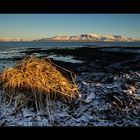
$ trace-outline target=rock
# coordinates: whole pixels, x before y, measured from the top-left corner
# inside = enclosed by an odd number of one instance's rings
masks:
[[[82,85],[83,84],[87,86],[90,84],[84,81],[82,81]]]
[[[138,89],[136,93],[134,95],[136,99],[140,100],[140,89]]]
[[[136,93],[136,94],[140,96],[140,89],[138,89]]]
[[[95,97],[95,94],[94,93],[90,93],[85,100],[86,103],[88,103],[92,102]]]
[[[86,70],[87,68],[87,66],[82,66],[75,69],[78,70],[76,71],[82,72]]]

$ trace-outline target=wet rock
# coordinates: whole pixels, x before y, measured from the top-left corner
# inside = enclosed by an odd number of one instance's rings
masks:
[[[80,72],[86,71],[87,67],[88,66],[81,66],[75,69]]]

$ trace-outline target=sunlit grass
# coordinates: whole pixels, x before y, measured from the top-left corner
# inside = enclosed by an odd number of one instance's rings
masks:
[[[38,110],[42,109],[46,101],[44,97],[48,97],[53,99],[57,97],[61,97],[65,99],[72,99],[76,98],[79,93],[78,90],[77,86],[75,82],[75,78],[71,72],[54,64],[48,59],[41,59],[31,56],[33,57],[29,57],[25,58],[19,62],[13,67],[7,68],[1,73],[1,78],[3,93],[9,101],[13,99],[17,99],[15,100],[16,106],[19,102],[21,106],[25,104],[30,101],[30,102],[33,101],[36,105],[37,110]],[[63,71],[67,72],[71,76],[64,75]],[[62,72],[59,71],[58,68],[61,69]]]

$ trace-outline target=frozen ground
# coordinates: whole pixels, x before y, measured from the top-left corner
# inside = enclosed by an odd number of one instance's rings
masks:
[[[110,73],[107,74],[98,72],[90,73],[82,73],[78,76],[77,80],[79,88],[81,94],[81,98],[74,101],[70,103],[66,103],[61,101],[50,101],[45,110],[39,113],[35,112],[33,108],[24,107],[19,111],[15,111],[14,106],[9,105],[5,105],[4,101],[2,98],[2,94],[0,94],[0,126],[140,126],[140,72],[129,71],[128,73],[124,73],[113,75]]]
[[[140,54],[134,54],[122,52],[101,52],[97,50],[93,50],[89,48],[82,48],[84,49],[70,50],[53,50],[54,53],[62,55],[63,54],[72,55],[79,60],[87,61],[86,62],[78,65],[73,64],[71,68],[77,72],[77,82],[81,96],[81,98],[71,102],[66,102],[58,100],[56,101],[46,101],[46,106],[44,110],[37,113],[34,108],[30,108],[26,106],[19,110],[15,110],[15,102],[13,101],[11,105],[10,105],[4,101],[2,92],[0,89],[0,126],[139,126],[140,128]],[[61,66],[67,68],[70,64],[60,62]],[[52,51],[49,52],[52,53]]]

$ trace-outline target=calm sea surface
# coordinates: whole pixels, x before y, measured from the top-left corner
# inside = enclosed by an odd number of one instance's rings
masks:
[[[127,46],[127,47],[129,46],[140,47],[140,42],[0,42],[0,49],[3,48],[49,48],[64,47],[81,47],[90,45],[97,46],[123,46],[123,47]]]

